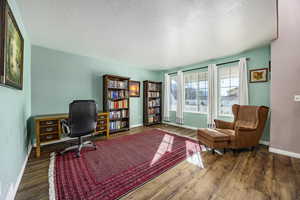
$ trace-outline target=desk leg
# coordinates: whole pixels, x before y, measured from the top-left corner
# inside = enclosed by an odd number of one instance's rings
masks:
[[[37,158],[40,157],[40,146],[38,144],[36,147],[36,156]]]
[[[40,127],[39,126],[40,122],[38,119],[35,124],[36,130],[35,129],[36,137],[36,156],[37,158],[40,157],[40,136],[39,131]]]
[[[106,138],[109,139],[110,135],[109,130],[110,132],[110,124],[109,115],[107,115],[107,127],[106,134]]]

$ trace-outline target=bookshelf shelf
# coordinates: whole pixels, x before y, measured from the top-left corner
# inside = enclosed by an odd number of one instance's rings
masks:
[[[148,126],[151,125],[159,124],[161,123],[162,115],[161,117],[162,109],[162,82],[156,82],[147,80],[143,82],[143,86],[144,90],[143,93],[144,97],[143,108],[143,119],[144,125]]]
[[[129,104],[129,80],[130,78],[112,75],[103,75],[103,110],[109,113],[110,123],[110,133],[115,133],[117,132],[129,130],[130,125],[129,124],[129,110],[130,112]]]

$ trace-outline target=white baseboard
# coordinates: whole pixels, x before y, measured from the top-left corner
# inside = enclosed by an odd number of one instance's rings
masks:
[[[162,122],[165,124],[171,125],[184,128],[195,130],[199,129],[196,127],[189,126],[183,125],[178,124],[169,122]]]
[[[197,127],[195,127],[183,125],[178,124],[169,122],[162,122],[165,124],[171,125],[184,128],[195,130],[200,129]],[[269,146],[269,141],[260,140],[259,143],[259,144],[263,144],[264,145]]]
[[[270,142],[269,141],[261,140],[260,139],[259,144],[260,144],[264,145],[269,146]]]
[[[14,200],[20,183],[24,173],[24,171],[26,167],[29,156],[32,149],[32,145],[30,143],[28,146],[28,151],[24,161],[21,169],[19,174],[17,178],[17,180],[15,184],[11,184],[10,188],[6,197],[6,200]]]
[[[130,128],[134,128],[139,127],[144,125],[142,124],[136,124],[134,125],[130,125]]]
[[[279,149],[271,147],[269,147],[269,151],[273,153],[279,154],[287,156],[296,158],[300,158],[300,154],[298,153],[291,152],[284,150]]]

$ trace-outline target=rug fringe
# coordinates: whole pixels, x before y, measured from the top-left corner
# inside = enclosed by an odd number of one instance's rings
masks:
[[[54,172],[55,160],[55,156],[56,156],[55,152],[52,152],[50,155],[50,161],[48,174],[49,186],[49,200],[55,200],[56,198],[55,190],[54,179]]]

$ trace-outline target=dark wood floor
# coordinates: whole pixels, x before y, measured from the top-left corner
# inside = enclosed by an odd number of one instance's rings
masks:
[[[143,199],[158,199],[162,200],[169,199],[180,199],[184,200],[195,199],[227,200],[228,199],[248,200],[253,199],[257,200],[262,199],[282,199],[286,200],[291,199],[300,199],[300,159],[296,159],[270,153],[265,146],[261,146],[253,152],[246,150],[235,155],[231,152],[221,155],[217,154],[213,155],[209,152],[202,152],[201,157],[204,168],[198,167],[188,161],[184,161],[148,183],[126,195],[123,199],[130,200],[134,199],[138,200]],[[54,144],[42,148],[42,153],[40,158],[36,159],[32,151],[26,169],[16,196],[16,200],[39,200],[48,199],[48,179],[49,153],[65,148],[65,144]],[[157,125],[156,127],[176,132],[187,136],[196,137],[196,131],[176,127],[167,125]],[[126,134],[134,134],[149,128],[139,127],[115,136],[115,138]]]

